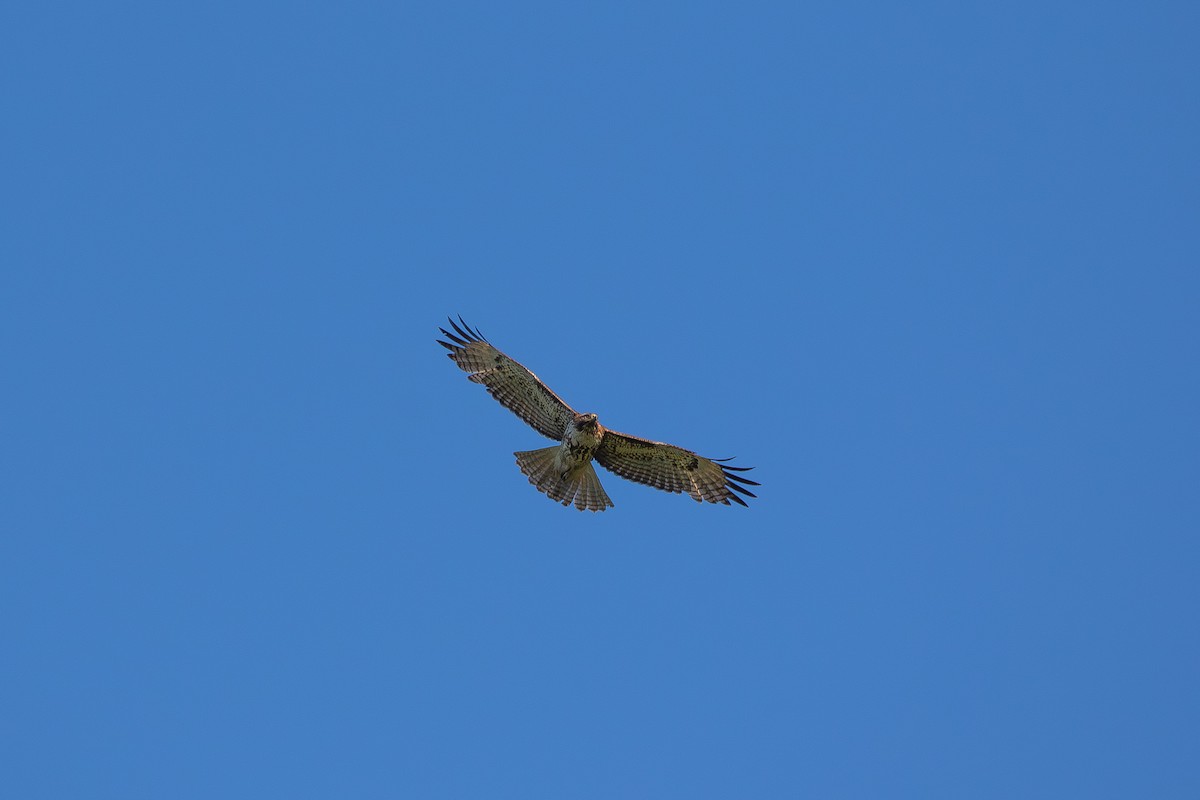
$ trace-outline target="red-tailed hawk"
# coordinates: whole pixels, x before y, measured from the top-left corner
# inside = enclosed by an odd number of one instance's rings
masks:
[[[592,459],[618,476],[670,492],[687,492],[694,500],[730,505],[730,501],[747,506],[741,496],[756,497],[745,485],[760,485],[736,473],[753,469],[723,464],[732,459],[709,459],[678,447],[609,430],[600,425],[595,414],[578,414],[526,368],[501,352],[459,318],[459,323],[449,320],[453,332],[439,328],[448,341],[436,341],[450,351],[449,356],[467,374],[470,381],[483,385],[493,397],[540,433],[560,444],[543,449],[515,453],[518,466],[537,489],[565,506],[573,503],[578,510],[602,511],[614,505],[602,487],[593,466]]]

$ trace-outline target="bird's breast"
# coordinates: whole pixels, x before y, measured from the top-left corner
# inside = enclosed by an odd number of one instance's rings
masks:
[[[594,452],[599,445],[601,432],[597,426],[589,429],[581,429],[569,425],[563,440],[563,448],[568,458],[575,463],[581,463],[590,460]]]

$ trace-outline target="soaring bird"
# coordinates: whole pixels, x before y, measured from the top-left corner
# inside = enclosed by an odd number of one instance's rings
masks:
[[[494,398],[540,433],[558,443],[548,448],[515,452],[517,465],[539,491],[565,506],[573,505],[580,510],[602,511],[614,505],[601,484],[592,463],[593,459],[606,469],[624,478],[674,493],[685,492],[698,502],[747,505],[740,495],[756,497],[745,485],[758,486],[757,482],[738,474],[753,468],[728,466],[729,459],[708,459],[681,447],[624,434],[601,426],[595,413],[577,413],[532,372],[489,343],[477,330],[467,325],[460,315],[458,323],[449,318],[451,330],[438,328],[448,341],[436,340],[451,352],[447,356],[468,374],[468,380],[483,385]]]

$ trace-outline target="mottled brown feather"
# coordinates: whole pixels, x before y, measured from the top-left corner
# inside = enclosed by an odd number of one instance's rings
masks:
[[[685,492],[698,501],[727,504],[731,501],[746,506],[739,493],[751,497],[756,496],[739,484],[760,485],[754,481],[734,474],[730,470],[745,471],[750,468],[729,467],[674,445],[644,439],[607,429],[593,458],[604,467],[621,477],[670,492]]]
[[[544,436],[557,441],[562,439],[566,425],[574,416],[575,412],[527,368],[504,354],[484,339],[477,329],[473,329],[460,319],[461,326],[453,320],[449,321],[453,331],[439,329],[450,342],[438,340],[440,344],[450,350],[449,357],[463,370],[468,373],[468,380],[483,385],[494,398]]]

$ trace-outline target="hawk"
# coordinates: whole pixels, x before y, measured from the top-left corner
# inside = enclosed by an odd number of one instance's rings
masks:
[[[481,384],[497,400],[538,432],[559,443],[544,449],[514,452],[519,468],[539,491],[565,506],[573,504],[579,510],[602,511],[614,505],[602,487],[592,461],[621,477],[674,493],[685,492],[698,502],[747,505],[740,495],[756,497],[745,485],[758,486],[757,482],[737,474],[753,468],[722,464],[732,459],[708,459],[683,448],[606,429],[594,413],[577,413],[529,370],[490,344],[477,330],[468,326],[459,316],[459,322],[448,320],[454,332],[438,328],[448,341],[436,340],[451,352],[447,356],[468,374],[468,380]]]

